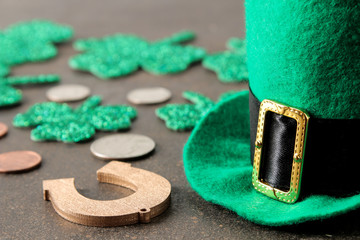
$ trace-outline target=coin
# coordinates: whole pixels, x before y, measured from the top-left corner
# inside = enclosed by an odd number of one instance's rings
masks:
[[[90,151],[97,157],[104,159],[126,159],[139,157],[147,154],[152,151],[155,147],[155,142],[150,138],[146,136],[137,134],[117,134],[113,135],[107,136],[94,141],[90,147]]]
[[[67,85],[62,85],[54,87],[48,90],[46,94],[48,99],[52,101],[59,102],[66,102],[77,101],[82,100],[86,98],[90,95],[90,89],[87,87],[82,85],[74,84],[65,84]]]
[[[29,151],[14,151],[12,152],[8,152],[0,154],[0,173],[8,173],[29,170],[37,166],[41,163],[41,156],[35,152]]]
[[[160,87],[153,87],[151,88],[143,88],[132,90],[132,91],[128,93],[127,98],[131,103],[138,104],[155,104],[164,102],[170,99],[171,97],[171,92],[167,89]]]
[[[8,129],[7,125],[1,122],[0,123],[0,138],[7,134],[8,130]]]

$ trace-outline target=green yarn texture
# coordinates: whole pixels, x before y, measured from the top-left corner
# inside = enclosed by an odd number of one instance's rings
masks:
[[[84,52],[73,57],[68,61],[71,68],[90,72],[100,78],[105,79],[114,78],[127,75],[137,71],[140,67],[146,71],[158,75],[177,73],[186,70],[191,63],[199,61],[207,54],[204,49],[191,46],[182,46],[178,44],[195,39],[195,33],[188,31],[184,31],[175,34],[169,37],[154,42],[150,42],[144,39],[134,35],[117,34],[98,39],[93,38],[78,40],[74,43],[74,49]]]
[[[13,85],[17,85],[19,86],[21,85],[40,84],[55,83],[60,81],[60,77],[57,75],[39,75],[37,76],[17,76],[2,78],[0,78],[0,107],[8,106],[13,105],[19,103],[22,99],[22,95],[21,91],[12,87]]]
[[[292,0],[283,1],[273,0],[245,0],[246,14],[247,46],[250,86],[254,94],[259,100],[270,99],[306,110],[313,116],[320,118],[335,118],[339,119],[360,118],[360,0],[331,0],[327,1],[319,0],[310,0],[306,1]]]
[[[156,114],[158,117],[166,122],[166,127],[172,130],[178,131],[189,130],[195,127],[199,121],[216,103],[207,97],[197,92],[185,91],[182,96],[194,104],[169,104],[156,110]],[[225,93],[224,93],[219,97],[219,101],[232,95],[236,93],[235,91],[230,91]]]
[[[81,105],[77,108],[73,109],[66,104],[61,104],[52,102],[38,103],[29,108],[27,112],[16,115],[13,121],[13,125],[16,127],[37,127],[31,131],[31,139],[35,141],[55,140],[65,142],[80,142],[92,138],[95,134],[96,130],[109,131],[116,131],[122,129],[128,129],[131,125],[131,120],[137,116],[137,112],[135,108],[125,105],[118,105],[100,106],[101,100],[101,96],[94,96],[89,98]]]
[[[220,102],[205,115],[200,121],[193,131],[184,149],[184,167],[187,178],[194,190],[198,192],[205,200],[221,205],[235,212],[241,217],[258,224],[273,226],[291,225],[311,220],[325,219],[360,207],[360,194],[351,197],[337,198],[324,195],[314,195],[294,204],[289,204],[277,201],[263,195],[254,190],[251,180],[252,168],[250,157],[250,147],[248,91],[243,91]]]
[[[209,55],[204,58],[202,65],[206,68],[216,72],[218,77],[220,81],[227,83],[228,82],[239,82],[243,81],[248,80],[247,60],[246,47],[246,42],[244,39],[232,38],[227,41],[227,46],[230,50]]]
[[[73,32],[72,28],[49,21],[45,20],[34,20],[27,22],[22,22],[12,25],[0,32],[0,77],[3,77],[9,74],[11,66],[29,62],[42,61],[53,57],[57,54],[57,50],[54,44],[66,41],[73,37]]]

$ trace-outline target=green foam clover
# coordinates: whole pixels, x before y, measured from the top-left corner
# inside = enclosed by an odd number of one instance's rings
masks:
[[[33,20],[26,22],[22,22],[12,25],[0,32],[0,77],[6,77],[10,72],[11,66],[29,62],[42,61],[53,57],[57,54],[57,50],[54,45],[54,43],[60,43],[69,40],[73,35],[73,31],[70,27],[57,24],[53,22],[44,20]]]
[[[209,55],[204,58],[202,64],[206,68],[216,72],[218,77],[220,81],[225,82],[240,82],[248,79],[247,61],[246,46],[246,42],[244,39],[232,38],[227,42],[227,46],[230,50]]]
[[[74,43],[74,49],[84,52],[72,57],[69,61],[70,68],[90,72],[101,79],[105,79],[114,78],[127,75],[137,71],[140,67],[146,71],[158,75],[177,73],[186,70],[190,64],[199,61],[205,57],[206,53],[204,49],[196,47],[178,45],[181,43],[195,39],[195,33],[188,31],[183,31],[169,37],[154,42],[150,42],[145,39],[132,35],[117,34],[98,39],[94,38],[79,40]]]
[[[12,122],[15,127],[37,127],[31,131],[31,139],[35,141],[55,140],[65,142],[80,142],[92,138],[95,134],[96,130],[111,131],[115,131],[123,129],[128,129],[131,125],[131,120],[137,116],[137,112],[135,108],[125,105],[114,105],[100,106],[101,102],[101,96],[94,96],[89,98],[81,105],[73,110],[69,105],[52,102],[37,103],[28,109],[25,113],[17,114]]]
[[[178,131],[185,130],[189,130],[195,127],[199,121],[216,103],[210,99],[203,95],[196,92],[186,91],[182,94],[184,98],[190,101],[195,104],[169,104],[156,110],[156,115],[161,119],[165,121],[166,127],[172,130]],[[223,99],[227,98],[235,94],[235,91],[231,91],[223,94],[219,97],[219,101]]]
[[[20,86],[20,85],[37,84],[42,84],[59,82],[61,78],[57,75],[53,75],[51,74],[49,75],[27,76],[18,76],[3,78],[0,77],[0,107],[2,107],[14,105],[18,103],[22,100],[22,95],[21,91],[11,86],[15,85]]]
[[[22,94],[20,90],[14,88],[6,84],[2,83],[0,83],[0,107],[13,105],[20,102],[22,98]]]
[[[10,70],[10,69],[6,64],[2,64],[0,61],[0,77],[3,76],[7,76],[9,74]]]

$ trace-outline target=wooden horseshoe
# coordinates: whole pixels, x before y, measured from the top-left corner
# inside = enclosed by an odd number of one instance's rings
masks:
[[[135,192],[127,197],[115,200],[104,201],[89,199],[79,194],[74,185],[74,178],[59,179],[51,180],[43,180],[43,186],[44,200],[50,200],[57,213],[64,218],[72,222],[84,225],[93,226],[105,227],[126,225],[138,223],[146,223],[150,222],[151,218],[158,216],[166,210],[170,203],[171,184],[163,177],[152,172],[141,169],[131,167],[131,164],[117,161],[112,161],[97,171],[97,177],[98,181],[122,186],[130,189]]]

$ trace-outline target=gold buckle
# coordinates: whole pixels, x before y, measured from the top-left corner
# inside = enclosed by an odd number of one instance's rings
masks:
[[[300,193],[301,182],[306,141],[309,117],[308,114],[301,110],[272,101],[264,99],[261,103],[259,113],[257,132],[255,144],[252,179],[253,186],[258,191],[269,197],[287,203],[295,203],[299,197]],[[274,188],[262,181],[259,177],[261,162],[263,139],[265,120],[265,114],[269,111],[295,119],[297,122],[297,128],[296,133],[291,176],[290,185],[290,189],[286,192],[276,188]]]

